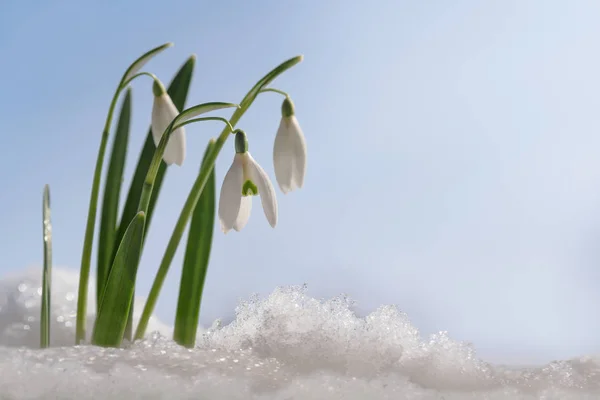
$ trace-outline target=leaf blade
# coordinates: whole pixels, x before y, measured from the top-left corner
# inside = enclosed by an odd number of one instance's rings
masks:
[[[121,344],[125,330],[133,297],[139,259],[141,252],[145,219],[145,213],[139,212],[132,220],[127,229],[119,246],[107,280],[92,335],[92,344],[105,347],[117,347]]]
[[[178,344],[192,349],[195,344],[202,295],[209,262],[215,221],[216,193],[215,172],[213,167],[208,181],[197,203],[192,216],[182,271],[173,338]],[[211,140],[208,145],[201,166],[201,170],[205,167],[207,156],[214,148],[214,140]]]
[[[97,311],[101,303],[101,296],[104,290],[104,287],[112,262],[114,247],[119,244],[114,242],[117,234],[117,218],[121,188],[129,138],[131,114],[131,89],[128,89],[123,101],[116,129],[111,156],[105,181],[104,194],[100,220],[98,245],[97,252],[97,288],[96,292],[97,298]]]
[[[50,190],[49,185],[45,185],[43,195],[43,269],[42,284],[41,307],[40,330],[40,348],[47,348],[50,344],[50,331],[51,309],[51,280],[52,258],[52,232],[51,219],[50,196]]]

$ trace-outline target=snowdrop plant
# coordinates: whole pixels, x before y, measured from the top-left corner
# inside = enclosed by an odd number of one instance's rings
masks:
[[[154,57],[173,44],[168,43],[149,51],[133,62],[123,75],[111,102],[102,135],[94,173],[83,246],[76,320],[76,345],[86,341],[87,294],[100,184],[106,150],[114,112],[121,94],[126,91],[114,135],[113,146],[106,174],[98,243],[97,288],[97,313],[91,336],[92,344],[113,347],[121,346],[123,339],[140,339],[144,337],[148,323],[171,263],[184,233],[189,224],[188,241],[184,258],[175,323],[174,340],[187,347],[194,347],[204,282],[209,262],[216,212],[215,162],[229,137],[233,135],[235,152],[233,163],[226,174],[221,188],[218,213],[222,231],[226,233],[232,229],[239,231],[245,226],[250,216],[252,197],[259,196],[267,220],[273,228],[277,223],[277,202],[274,188],[267,174],[249,153],[246,133],[234,127],[261,92],[272,91],[285,94],[282,121],[274,143],[274,167],[277,180],[284,193],[302,187],[306,166],[306,147],[303,135],[295,118],[293,104],[286,93],[268,86],[275,78],[301,61],[303,56],[293,57],[276,67],[256,83],[239,103],[213,102],[184,107],[193,72],[195,56],[190,57],[175,76],[167,89],[153,73],[139,71]],[[220,135],[209,141],[200,166],[200,170],[184,204],[156,274],[134,336],[132,327],[133,301],[138,266],[153,213],[157,208],[158,196],[168,168],[173,164],[183,166],[186,156],[186,125],[207,121],[217,121],[225,125]],[[132,81],[141,75],[152,78],[154,100],[150,117],[150,126],[119,220],[117,216],[130,128]],[[50,265],[49,236],[45,236],[44,283],[42,290],[45,305],[42,309],[42,347],[49,344]],[[234,110],[230,118],[199,115],[228,108]],[[44,199],[44,224],[49,220],[48,187]]]

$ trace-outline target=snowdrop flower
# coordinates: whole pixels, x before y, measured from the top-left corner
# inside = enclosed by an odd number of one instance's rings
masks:
[[[158,146],[161,138],[166,129],[173,120],[179,113],[171,98],[167,93],[163,85],[159,82],[155,81],[153,86],[154,100],[152,114],[151,129],[155,145]],[[163,155],[163,159],[167,165],[176,164],[182,166],[186,153],[186,144],[185,129],[181,127],[172,132]]]
[[[282,117],[279,128],[276,135],[273,154],[274,168],[277,181],[281,190],[285,194],[303,186],[306,169],[306,145],[303,133],[295,116],[294,109],[294,105],[290,98],[286,97],[282,105]]]
[[[226,174],[221,188],[218,212],[222,231],[227,234],[232,228],[239,232],[246,224],[250,215],[252,203],[252,196],[260,195],[262,206],[266,217],[270,225],[274,228],[277,222],[277,203],[274,188],[268,176],[261,166],[255,161],[248,151],[248,143],[244,131],[238,130],[235,137],[235,146],[236,152],[232,165]]]

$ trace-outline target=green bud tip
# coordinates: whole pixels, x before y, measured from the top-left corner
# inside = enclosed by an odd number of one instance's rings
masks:
[[[166,90],[162,83],[157,79],[154,80],[152,91],[153,89],[154,96],[159,97],[166,93]]]
[[[295,113],[295,107],[293,102],[290,97],[286,97],[283,102],[282,105],[281,112],[282,110],[282,116],[286,118],[293,116]]]
[[[236,130],[235,141],[235,149],[236,153],[246,153],[248,150],[248,141],[245,132],[241,130]]]

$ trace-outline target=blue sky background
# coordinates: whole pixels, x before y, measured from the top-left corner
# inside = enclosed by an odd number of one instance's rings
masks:
[[[599,1],[380,1],[376,2],[162,1],[83,1],[7,2],[0,3],[0,130],[2,137],[0,164],[0,274],[41,263],[41,196],[44,183],[52,185],[54,264],[78,269],[95,159],[110,98],[125,68],[140,54],[169,40],[176,44],[145,67],[167,82],[192,52],[199,56],[188,105],[209,101],[239,101],[256,80],[281,61],[301,53],[306,60],[277,80],[274,86],[291,93],[308,142],[309,160],[305,189],[285,196],[278,191],[280,225],[271,230],[256,200],[251,220],[241,233],[216,233],[201,319],[204,324],[231,315],[238,301],[255,292],[267,294],[279,285],[307,283],[311,294],[324,298],[346,293],[357,301],[359,312],[368,312],[383,304],[398,304],[424,334],[446,329],[453,338],[472,342],[485,359],[504,362],[537,362],[599,352],[600,254],[600,111]],[[141,264],[138,293],[147,293],[165,246],[198,169],[206,141],[220,132],[221,125],[209,123],[188,128],[188,157],[183,167],[169,170]],[[251,153],[273,178],[272,147],[280,116],[280,96],[263,94],[238,125],[249,134]],[[127,187],[149,124],[152,98],[150,81],[141,79],[133,83],[133,119],[125,186]],[[156,311],[167,324],[173,320],[183,252],[179,250]],[[234,155],[231,141],[216,164],[219,185]]]

